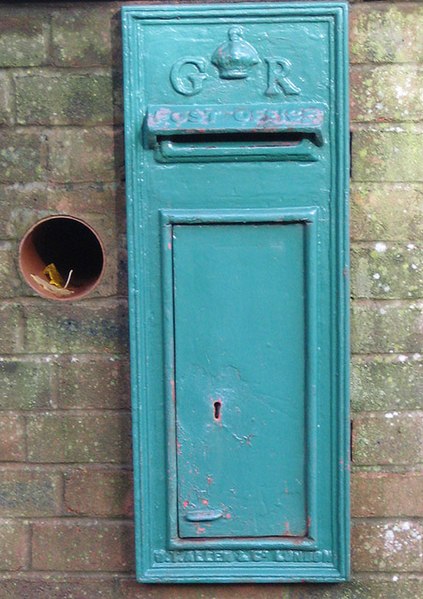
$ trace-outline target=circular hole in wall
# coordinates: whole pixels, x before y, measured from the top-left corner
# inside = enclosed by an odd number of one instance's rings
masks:
[[[104,271],[105,261],[104,247],[98,235],[91,226],[77,218],[69,216],[52,216],[41,220],[30,228],[22,239],[19,250],[19,265],[25,280],[39,295],[51,299],[62,301],[78,299],[86,295],[94,289],[100,281]]]

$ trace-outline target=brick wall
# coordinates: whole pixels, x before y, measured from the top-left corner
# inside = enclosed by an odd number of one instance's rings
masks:
[[[422,107],[423,5],[405,2],[359,2],[352,4],[351,32],[352,132],[352,406],[354,419],[352,499],[353,525],[353,581],[345,585],[152,587],[133,582],[132,512],[124,216],[119,2],[52,3],[1,3],[0,14],[0,462],[0,599],[204,599],[238,597],[245,599],[406,599],[423,595],[423,430],[421,340],[422,254],[418,244],[422,238]],[[107,247],[107,266],[103,281],[88,298],[69,304],[40,299],[22,280],[17,264],[17,246],[28,226],[51,214],[72,214],[93,225]]]

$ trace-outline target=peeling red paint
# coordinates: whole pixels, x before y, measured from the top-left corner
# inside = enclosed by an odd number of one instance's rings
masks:
[[[283,534],[286,535],[291,536],[289,521],[285,521],[284,526],[285,527],[284,530]]]
[[[227,105],[223,111],[221,105],[210,105],[202,109],[193,110],[191,106],[184,106],[168,108],[159,106],[152,106],[147,117],[147,127],[150,132],[156,135],[180,132],[187,134],[204,133],[202,132],[224,133],[241,130],[248,127],[248,131],[259,131],[273,132],[282,130],[286,132],[296,131],[298,128],[307,130],[314,127],[321,127],[324,122],[324,111],[309,105],[301,110],[276,108],[270,109],[267,104],[252,108],[247,105],[243,108],[238,105]]]
[[[184,500],[183,505],[184,508],[187,508],[189,506],[189,502],[188,500]]]
[[[197,534],[203,534],[206,530],[205,528],[201,526],[197,523],[195,525]]]
[[[296,545],[302,545],[304,541],[305,532],[303,535],[299,537],[297,536],[292,536],[291,538],[291,542]]]

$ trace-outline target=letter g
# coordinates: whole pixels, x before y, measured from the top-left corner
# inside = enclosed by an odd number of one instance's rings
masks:
[[[205,72],[207,64],[205,58],[188,57],[184,57],[173,64],[170,74],[170,80],[173,87],[178,93],[187,96],[192,96],[200,93],[203,87],[203,81],[207,76]]]

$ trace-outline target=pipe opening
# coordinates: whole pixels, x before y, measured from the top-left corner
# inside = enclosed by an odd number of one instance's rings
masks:
[[[38,294],[49,299],[62,300],[73,300],[81,298],[93,290],[99,282],[104,271],[105,261],[104,249],[99,237],[92,227],[77,218],[69,216],[53,216],[40,221],[30,228],[21,241],[19,252],[19,265],[25,280]]]

